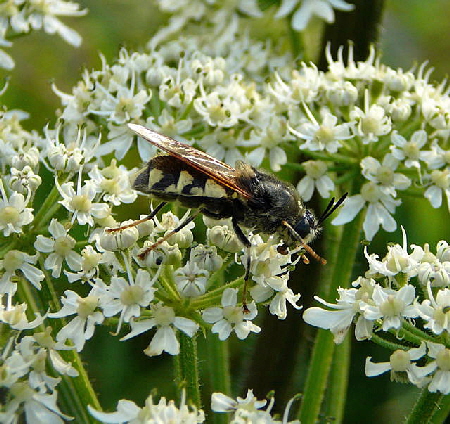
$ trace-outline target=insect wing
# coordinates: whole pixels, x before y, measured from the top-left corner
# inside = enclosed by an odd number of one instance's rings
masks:
[[[140,136],[148,141],[160,149],[166,152],[205,174],[223,186],[227,187],[237,192],[244,197],[249,198],[253,196],[247,190],[238,184],[238,177],[239,175],[235,169],[211,156],[186,144],[177,141],[140,125],[132,124],[127,124],[131,129]]]

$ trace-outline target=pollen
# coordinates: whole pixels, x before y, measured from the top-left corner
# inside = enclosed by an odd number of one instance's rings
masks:
[[[394,172],[390,167],[386,166],[380,166],[377,172],[377,177],[380,182],[384,185],[389,186],[387,185],[392,185],[394,181]]]
[[[380,305],[380,310],[383,315],[387,317],[391,317],[396,316],[400,314],[404,307],[404,303],[400,300],[398,299],[394,296],[390,295],[385,302]]]
[[[392,370],[398,372],[405,372],[408,368],[410,365],[410,357],[408,353],[408,352],[401,350],[397,350],[391,355],[390,360],[390,362]]]
[[[100,299],[96,296],[87,296],[86,298],[82,299],[79,300],[79,304],[78,307],[77,312],[81,319],[82,318],[86,318],[90,315],[92,315],[98,305]]]
[[[223,309],[223,315],[225,319],[229,322],[234,324],[238,324],[242,322],[243,320],[243,314],[242,307],[229,306],[225,306]]]
[[[377,133],[379,129],[379,119],[376,119],[372,117],[367,117],[361,120],[361,128],[364,134],[370,134]]]
[[[116,177],[115,178],[103,180],[100,184],[100,187],[106,192],[110,194],[114,194],[117,195],[121,193],[121,188],[119,184],[119,179],[120,178]]]
[[[55,240],[54,247],[54,249],[55,253],[59,255],[64,257],[68,255],[72,250],[75,246],[75,241],[72,237],[68,236],[61,236]]]
[[[3,261],[3,266],[5,270],[5,271],[10,272],[14,271],[20,268],[24,261],[24,253],[16,250],[11,250],[5,254]]]
[[[326,144],[335,140],[335,135],[333,131],[330,127],[322,125],[317,132],[316,131],[315,137],[318,141],[323,143]]]
[[[72,199],[70,203],[71,207],[75,210],[86,213],[90,211],[92,204],[91,200],[85,195],[75,195]]]
[[[438,352],[436,356],[436,363],[441,370],[446,371],[450,371],[450,350],[445,348]]]
[[[144,292],[143,288],[135,285],[127,288],[123,291],[120,297],[122,304],[129,306],[137,304],[140,302],[143,296]]]
[[[7,206],[0,209],[0,221],[3,225],[8,224],[16,224],[19,220],[20,217],[20,213],[18,209],[14,207],[10,206]]]
[[[162,326],[167,326],[173,323],[174,320],[176,315],[172,307],[163,306],[161,307],[153,308],[154,318],[157,323]]]

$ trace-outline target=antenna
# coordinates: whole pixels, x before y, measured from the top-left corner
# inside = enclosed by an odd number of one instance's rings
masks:
[[[336,203],[334,203],[335,199],[333,197],[318,220],[318,226],[319,226],[337,209],[344,201],[348,194],[349,193],[345,193]]]

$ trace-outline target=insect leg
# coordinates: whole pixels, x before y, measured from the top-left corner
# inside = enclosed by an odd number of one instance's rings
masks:
[[[251,261],[250,250],[251,244],[247,237],[239,226],[235,218],[233,216],[232,220],[233,228],[238,238],[244,245],[247,249],[247,258],[246,269],[244,277],[244,283],[242,299],[244,313],[248,313],[249,311],[247,305],[247,301],[248,283],[250,271]]]
[[[196,216],[200,213],[200,211],[196,211],[196,212],[183,221],[180,225],[150,246],[140,253],[138,256],[141,260],[145,259],[146,255],[157,247],[162,243],[168,239],[174,234],[178,232],[192,221],[194,220]]]
[[[108,228],[107,227],[106,232],[110,233],[120,231],[124,229],[136,226],[142,223],[152,219],[167,203],[168,202],[162,202],[153,210],[152,210],[150,214],[144,218],[139,220],[137,220],[129,224],[115,228]]]

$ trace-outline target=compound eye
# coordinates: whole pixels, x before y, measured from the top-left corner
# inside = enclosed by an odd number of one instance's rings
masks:
[[[311,233],[311,229],[315,227],[315,222],[314,215],[308,210],[306,210],[305,214],[297,223],[294,228],[294,229],[301,238],[304,239]]]

